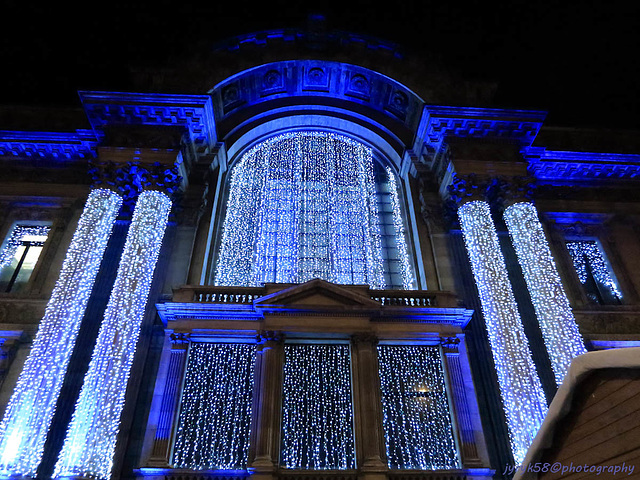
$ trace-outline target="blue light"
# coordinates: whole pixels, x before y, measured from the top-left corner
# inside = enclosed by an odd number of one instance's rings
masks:
[[[613,298],[619,301],[623,297],[616,282],[610,272],[603,254],[598,244],[595,240],[584,240],[582,241],[571,241],[566,243],[567,248],[572,258],[575,269],[582,284],[587,284],[589,271],[593,277],[593,280],[599,285],[608,291]]]
[[[185,468],[198,470],[246,468],[248,457],[252,405],[253,379],[255,356],[255,345],[193,343],[190,347],[175,444],[173,461],[176,468]]]
[[[60,273],[47,306],[29,355],[26,361],[0,426],[0,472],[34,477],[42,456],[44,445],[67,368],[89,297],[111,232],[122,201],[118,195],[110,190],[96,189],[90,194],[69,247]]]
[[[113,287],[91,359],[61,453],[55,468],[54,476],[80,476],[107,480],[111,473],[115,448],[125,396],[126,389],[155,268],[171,207],[171,200],[164,194],[158,191],[145,191],[138,198]]]
[[[524,459],[527,451],[540,427],[547,412],[546,399],[531,354],[528,341],[520,317],[488,204],[482,201],[472,201],[460,206],[458,213],[466,246],[479,295],[495,366],[510,438],[512,452],[515,462],[519,465]]]
[[[505,209],[504,216],[532,301],[555,376],[556,384],[561,385],[573,358],[587,352],[583,341],[549,247],[535,206],[529,202],[518,202]]]
[[[69,160],[91,158],[96,157],[97,138],[91,131],[78,129],[76,133],[9,131],[0,131],[0,156],[4,155],[34,157],[58,160]]]
[[[215,278],[215,285],[257,286],[265,282],[300,283],[316,278],[343,284],[368,284],[374,288],[385,288],[384,269],[381,247],[380,223],[373,172],[372,149],[350,139],[330,133],[302,131],[278,136],[262,143],[245,153],[232,172],[230,193]]]
[[[285,345],[284,381],[283,388],[282,449],[281,455],[283,467],[291,469],[333,470],[355,469],[355,450],[353,428],[353,410],[351,396],[350,348],[346,345]]]
[[[459,468],[458,459],[446,392],[443,367],[438,347],[416,346],[385,346],[378,346],[384,432],[389,468],[430,470],[451,469]]]

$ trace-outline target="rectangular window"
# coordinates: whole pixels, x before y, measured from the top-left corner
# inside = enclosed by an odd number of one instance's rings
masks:
[[[285,345],[282,434],[282,466],[289,469],[339,470],[355,468],[355,456],[350,361],[350,349],[348,345]]]
[[[254,345],[233,344],[193,343],[190,348],[173,455],[173,460],[175,468],[185,468],[197,470],[242,469],[247,467],[250,433],[255,355]]]
[[[383,423],[389,467],[396,469],[408,469],[431,470],[459,468],[458,460],[445,385],[444,372],[438,347],[422,346],[391,346],[379,345],[378,349],[383,415]]]
[[[18,292],[24,289],[34,270],[50,230],[50,226],[38,225],[29,225],[17,224],[12,230],[3,246],[0,256],[0,292]]]
[[[604,305],[621,304],[622,296],[605,255],[599,243],[595,240],[573,240],[566,243],[567,248],[572,259],[575,270],[589,300],[594,303]]]

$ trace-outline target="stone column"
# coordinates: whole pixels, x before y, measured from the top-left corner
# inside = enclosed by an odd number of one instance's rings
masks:
[[[34,476],[42,458],[45,442],[81,323],[98,270],[122,202],[120,196],[110,189],[95,189],[90,194],[67,252],[63,265],[32,346],[0,426],[0,474]]]
[[[251,449],[249,456],[250,469],[260,478],[270,478],[274,475],[279,463],[282,391],[284,351],[283,346],[284,337],[280,332],[262,331],[258,336],[256,363],[255,370],[255,384],[253,408],[253,417]]]
[[[157,411],[153,417],[155,432],[151,454],[147,463],[147,467],[166,468],[171,464],[171,449],[182,389],[182,384],[186,362],[189,343],[189,335],[181,334],[170,334],[171,347],[165,360],[167,364],[162,376],[157,379],[162,386],[162,393],[157,406]],[[152,410],[156,405],[152,405]]]
[[[465,182],[474,184],[469,195],[457,195],[465,202],[457,210],[475,281],[478,291],[496,369],[505,414],[509,430],[512,453],[516,463],[521,463],[547,412],[546,400],[523,327],[499,243],[497,234],[488,202],[478,199],[486,190],[486,183],[470,178],[459,180],[457,186],[460,190]]]
[[[382,408],[377,353],[378,338],[369,334],[360,334],[352,336],[352,361],[355,427],[357,455],[357,465],[367,479],[383,479],[388,468],[386,460],[384,437],[382,426]]]
[[[538,218],[538,213],[534,203],[527,201],[513,203],[504,210],[504,218],[523,273],[554,373],[557,385],[561,384],[574,357],[587,352],[553,258],[542,226]]]
[[[92,357],[55,471],[54,476],[92,477],[106,480],[110,477],[127,385],[154,272],[172,204],[168,196],[158,190],[145,190],[138,196],[114,284]]]
[[[441,341],[445,370],[448,381],[450,404],[452,408],[452,414],[458,442],[458,447],[462,465],[465,468],[477,468],[483,466],[478,454],[472,421],[465,388],[465,383],[460,362],[459,344],[461,340],[455,338],[442,338]]]

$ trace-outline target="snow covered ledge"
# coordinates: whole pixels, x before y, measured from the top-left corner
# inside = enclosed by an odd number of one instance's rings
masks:
[[[559,423],[569,412],[572,404],[574,392],[587,375],[597,370],[616,368],[640,368],[640,347],[633,347],[591,352],[576,357],[572,362],[569,370],[563,382],[549,407],[548,413],[532,444],[528,450],[522,466],[534,464],[539,461],[545,449],[549,448],[552,444],[556,428]],[[525,467],[514,475],[513,480],[522,480],[537,479],[539,474],[526,471]]]

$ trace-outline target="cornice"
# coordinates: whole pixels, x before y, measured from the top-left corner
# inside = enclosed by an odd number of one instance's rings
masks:
[[[445,141],[455,138],[475,138],[492,139],[506,141],[524,146],[530,146],[537,135],[547,114],[543,111],[447,106],[425,105],[417,135],[417,140],[424,142],[432,152],[437,152]]]
[[[55,132],[0,131],[0,156],[46,159],[57,161],[62,161],[95,158],[98,141],[93,131],[80,129],[73,133]]]
[[[595,181],[635,180],[640,177],[640,154],[625,154],[547,150],[543,147],[528,147],[522,151],[528,162],[528,172],[541,183],[557,185],[571,183]]]
[[[89,121],[96,135],[102,138],[104,126],[113,125],[134,125],[183,127],[196,150],[200,154],[207,153],[216,142],[216,133],[211,98],[207,95],[185,95],[109,92],[79,91],[79,95]]]

